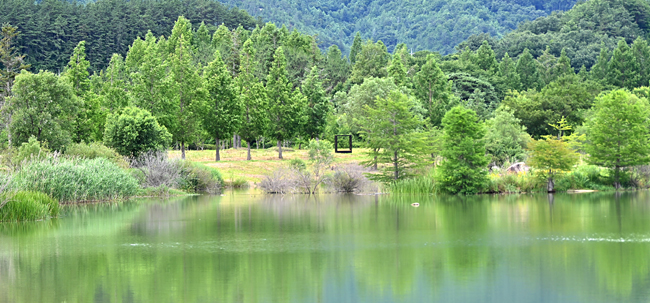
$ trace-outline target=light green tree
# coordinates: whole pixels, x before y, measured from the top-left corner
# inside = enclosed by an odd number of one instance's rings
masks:
[[[319,139],[326,126],[327,118],[331,111],[331,107],[328,100],[326,98],[319,76],[317,67],[312,67],[311,72],[302,84],[302,93],[305,97],[307,101],[307,106],[304,110],[307,119],[303,129],[304,134],[310,139]]]
[[[146,110],[135,107],[126,107],[114,113],[109,114],[106,123],[104,137],[104,142],[106,146],[114,148],[118,153],[124,156],[137,157],[145,152],[165,150],[171,143],[172,137],[165,127],[160,125],[152,114]]]
[[[267,78],[267,85],[266,89],[268,98],[270,102],[270,131],[271,137],[277,140],[278,148],[278,157],[282,160],[282,141],[290,138],[295,135],[299,128],[304,122],[303,108],[306,102],[304,97],[299,90],[293,90],[292,85],[288,80],[288,75],[286,69],[286,59],[284,53],[283,48],[279,47],[275,53],[274,60],[270,73]]]
[[[444,159],[441,164],[436,178],[443,191],[454,194],[474,194],[480,192],[486,184],[487,180],[487,169],[488,159],[486,156],[485,145],[483,138],[485,134],[485,130],[483,125],[474,111],[461,106],[456,106],[449,111],[444,117],[442,121],[443,129],[442,148],[441,155]]]
[[[240,67],[236,83],[243,108],[243,121],[238,133],[247,144],[247,160],[251,160],[251,155],[250,151],[252,143],[259,138],[264,135],[269,125],[269,107],[268,100],[265,89],[261,82],[255,76],[255,69],[254,49],[252,48],[251,41],[247,40],[244,44],[241,54]]]
[[[527,163],[530,167],[539,170],[540,173],[547,178],[547,192],[554,192],[554,180],[556,176],[564,171],[570,171],[579,159],[579,154],[575,152],[563,138],[559,139],[553,136],[549,135],[539,140],[531,140],[528,146],[530,153]]]
[[[182,159],[185,159],[186,142],[191,142],[201,128],[200,125],[199,113],[201,105],[205,97],[205,93],[203,89],[202,79],[199,75],[193,62],[191,42],[192,38],[191,23],[181,15],[176,22],[169,40],[168,48],[173,50],[169,58],[170,84],[169,96],[172,101],[173,106],[171,111],[173,120],[169,130],[172,133],[174,141],[180,144]]]
[[[90,87],[89,71],[90,63],[86,58],[85,47],[86,41],[80,41],[74,49],[64,74],[64,77],[70,82],[74,92],[80,103],[76,116],[72,124],[72,141],[79,142],[95,137],[92,135],[97,132],[96,128],[98,127],[97,121],[102,120],[97,116],[101,116],[99,104],[95,98],[91,98],[88,94]]]
[[[428,119],[431,126],[440,126],[443,117],[453,97],[452,88],[452,84],[447,77],[439,67],[434,55],[428,55],[427,60],[418,73],[414,76],[414,87],[413,91],[415,95],[422,103],[427,110]]]
[[[476,53],[476,65],[481,69],[493,74],[498,71],[498,64],[494,52],[491,47],[487,41],[483,41],[482,45],[479,48]]]
[[[353,66],[350,81],[355,84],[361,84],[366,78],[373,77],[383,78],[387,76],[387,69],[390,58],[390,56],[385,45],[380,41],[373,43],[371,39],[362,45],[360,52],[356,56],[356,60]]]
[[[621,168],[650,163],[650,124],[649,120],[650,112],[648,100],[637,96],[625,90],[616,90],[600,96],[596,100],[591,118],[587,122],[587,143],[586,150],[590,156],[588,160],[591,164],[612,168],[614,172],[614,185],[616,189],[620,189],[620,174]]]
[[[491,165],[495,165],[500,166],[507,162],[513,163],[519,161],[523,161],[526,155],[525,150],[531,138],[526,132],[526,128],[520,124],[520,120],[515,117],[512,110],[506,106],[501,106],[494,112],[494,117],[486,121],[486,128],[485,145],[487,153],[491,158]]]
[[[7,109],[14,114],[9,128],[13,138],[12,145],[19,146],[33,136],[40,142],[46,143],[48,147],[57,150],[62,150],[71,140],[71,125],[75,116],[80,103],[74,92],[68,79],[59,77],[48,71],[41,71],[37,74],[33,74],[23,70],[16,78],[13,88],[13,96],[10,101],[10,105]]]
[[[369,156],[376,159],[377,163],[385,163],[390,164],[382,169],[382,174],[371,176],[372,178],[386,182],[402,179],[409,175],[409,170],[424,163],[426,144],[423,133],[417,132],[424,124],[422,117],[412,111],[416,101],[398,90],[392,90],[386,98],[377,98],[374,107],[366,106],[363,119],[361,136],[367,141],[371,142],[372,146],[381,149],[376,153],[370,151]]]
[[[388,76],[392,78],[396,85],[401,86],[407,86],[407,73],[406,69],[403,64],[401,56],[399,53],[394,55],[388,68]]]
[[[243,108],[231,75],[221,58],[219,51],[215,51],[214,60],[208,64],[203,75],[204,81],[204,87],[207,93],[205,107],[202,111],[202,124],[205,130],[215,139],[216,147],[216,153],[215,157],[216,161],[220,161],[220,140],[228,138],[239,129],[242,121]]]

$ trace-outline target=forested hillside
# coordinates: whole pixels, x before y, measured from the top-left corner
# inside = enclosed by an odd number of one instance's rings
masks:
[[[366,39],[381,40],[391,52],[398,43],[406,43],[411,51],[430,50],[445,54],[453,52],[455,46],[473,34],[486,33],[499,37],[511,30],[515,29],[521,21],[532,20],[556,10],[567,10],[573,6],[576,0],[553,0],[549,1],[527,0],[386,0],[379,1],[359,0],[303,0],[299,1],[279,0],[223,0],[222,2],[244,9],[255,16],[261,16],[265,20],[287,25],[290,29],[294,28],[309,34],[317,34],[324,48],[335,44],[346,53],[351,46],[352,39],[357,31]]]
[[[240,25],[248,29],[255,27],[257,21],[245,12],[237,9],[230,9],[216,1],[208,0],[102,0],[83,5],[72,1],[50,0],[37,1],[21,0],[1,0],[0,5],[0,24],[8,23],[17,27],[21,33],[16,40],[19,50],[26,55],[27,63],[31,64],[33,70],[45,69],[57,72],[62,70],[74,48],[79,41],[85,40],[91,67],[94,70],[104,69],[113,53],[125,55],[129,45],[138,37],[143,37],[150,30],[155,36],[168,35],[179,15],[185,15],[196,27],[203,21],[214,29],[222,23],[232,29]]]

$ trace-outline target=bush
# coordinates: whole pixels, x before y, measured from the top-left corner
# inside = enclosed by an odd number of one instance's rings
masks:
[[[196,192],[219,193],[224,182],[219,172],[215,169],[210,168],[204,165],[187,161],[182,161],[180,164],[180,171],[179,188],[188,192]]]
[[[5,204],[0,203],[0,221],[31,221],[44,219],[50,217],[56,217],[59,213],[59,203],[54,199],[43,193],[30,191],[21,191],[14,194],[10,193],[4,194]]]
[[[106,146],[98,142],[94,142],[89,144],[83,143],[74,143],[67,147],[65,152],[65,156],[72,158],[80,158],[87,159],[104,158],[109,160],[117,165],[122,168],[128,168],[128,164],[122,156],[114,149]]]
[[[22,143],[20,147],[16,148],[11,148],[7,150],[3,156],[3,164],[13,168],[16,168],[23,164],[25,161],[44,159],[50,151],[46,148],[41,146],[40,142],[33,136],[26,142]]]
[[[364,173],[367,169],[358,165],[352,164],[340,167],[336,167],[333,176],[327,179],[325,183],[330,189],[336,192],[351,193],[360,191],[368,184],[372,182],[367,179]]]
[[[106,121],[104,136],[104,141],[107,146],[112,147],[120,154],[126,156],[132,156],[136,157],[145,152],[165,150],[171,143],[172,136],[164,126],[159,125],[155,117],[149,112],[143,109],[132,107],[126,107],[116,114],[110,114]]]
[[[139,180],[141,185],[146,188],[153,187],[162,187],[160,186],[171,188],[176,187],[181,176],[181,166],[179,160],[169,160],[166,152],[147,152],[132,161],[131,166],[135,169],[130,172]]]
[[[124,170],[108,160],[103,158],[89,159],[71,159],[50,157],[41,161],[35,161],[28,163],[19,171],[15,175],[11,181],[10,188],[14,190],[20,190],[37,191],[45,193],[63,203],[70,202],[108,200],[126,198],[135,195],[139,188],[136,179]]]
[[[297,182],[296,177],[293,170],[284,168],[281,168],[274,171],[260,182],[259,187],[267,193],[272,194],[284,194],[289,193],[295,190]]]

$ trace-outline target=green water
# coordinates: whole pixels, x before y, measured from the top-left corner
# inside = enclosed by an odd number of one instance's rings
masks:
[[[66,208],[61,219],[23,224],[0,224],[0,302],[502,302],[650,302],[650,193],[643,191],[618,195],[611,193],[544,195],[524,195],[436,198],[432,197],[350,196],[329,195],[317,197],[234,194],[218,197],[193,197],[173,200],[145,200],[113,205],[95,205]],[[419,201],[418,209],[409,205]]]

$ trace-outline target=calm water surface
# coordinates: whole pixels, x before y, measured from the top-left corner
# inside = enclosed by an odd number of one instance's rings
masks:
[[[165,200],[143,200],[113,205],[95,205],[66,208],[64,216],[56,220],[23,224],[0,224],[0,302],[650,302],[650,192],[613,193],[490,196],[470,197],[382,196],[266,196],[237,193],[219,197],[204,196]],[[421,203],[419,208],[409,206],[414,202]]]

